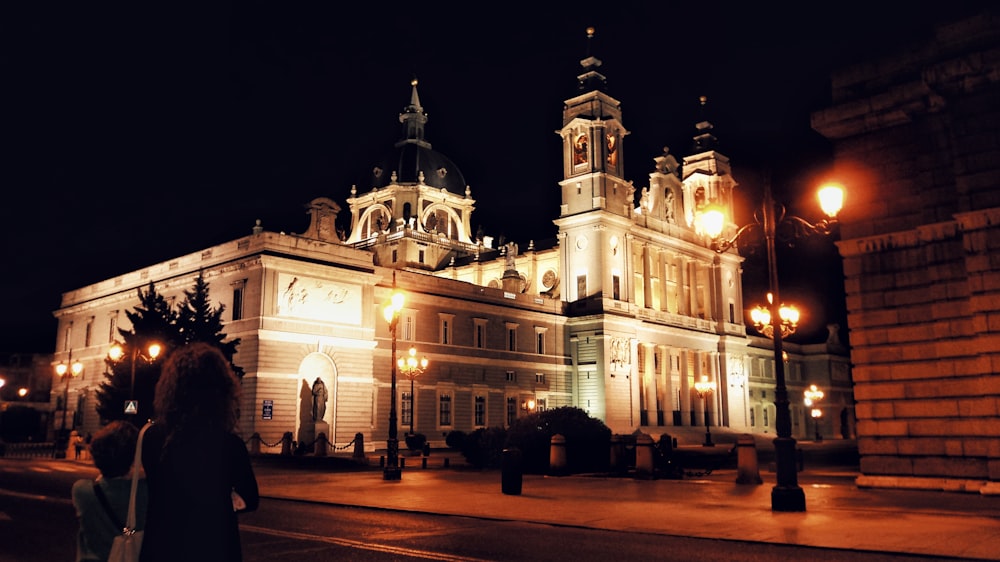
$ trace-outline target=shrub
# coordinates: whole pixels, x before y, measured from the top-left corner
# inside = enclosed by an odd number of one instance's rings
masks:
[[[561,434],[566,440],[567,471],[576,473],[607,470],[609,461],[609,448],[611,431],[602,421],[591,417],[582,409],[567,406],[532,414],[517,420],[508,430],[505,446],[519,448],[523,454],[524,472],[543,473],[548,470],[548,465],[551,439],[554,434]]]
[[[407,448],[411,451],[422,451],[427,440],[425,435],[420,433],[407,433],[405,436],[405,441]]]
[[[469,434],[462,440],[461,452],[468,463],[478,468],[497,468],[501,466],[502,456],[502,450],[507,437],[507,431],[499,426],[490,428],[480,428]]]
[[[448,447],[453,449],[460,450],[462,449],[463,443],[466,437],[465,433],[459,430],[451,430],[446,436],[445,442]]]

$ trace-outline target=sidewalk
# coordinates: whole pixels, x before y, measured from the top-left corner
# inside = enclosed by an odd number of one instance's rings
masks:
[[[384,509],[681,536],[801,545],[819,547],[967,559],[1000,560],[1000,497],[946,492],[857,488],[857,468],[806,463],[797,480],[806,495],[806,513],[772,512],[770,495],[776,479],[763,459],[760,466],[761,485],[737,485],[735,468],[713,469],[709,474],[693,473],[681,480],[585,475],[563,476],[523,475],[521,495],[503,494],[501,487],[501,471],[469,468],[455,453],[432,453],[423,469],[420,457],[407,457],[401,481],[383,481],[377,454],[367,467],[353,467],[348,457],[320,459],[258,458],[254,462],[262,496],[276,498]],[[724,454],[730,443],[721,442],[714,448],[704,448],[705,454]],[[690,444],[679,447],[697,454]]]

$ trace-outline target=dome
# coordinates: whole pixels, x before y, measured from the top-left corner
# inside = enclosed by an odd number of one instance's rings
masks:
[[[422,183],[435,188],[443,188],[456,195],[464,195],[467,185],[463,175],[454,163],[446,156],[430,147],[430,143],[407,140],[396,144],[394,148],[386,154],[369,170],[367,180],[362,184],[366,187],[383,188],[394,182],[392,174],[395,174],[395,183],[419,183],[423,174]]]
[[[399,116],[399,120],[403,125],[403,138],[395,144],[393,149],[367,171],[367,178],[362,181],[362,186],[380,189],[393,183],[414,184],[422,182],[427,185],[438,189],[443,188],[453,194],[464,196],[467,186],[464,177],[452,161],[438,151],[433,150],[431,144],[424,139],[424,127],[428,118],[421,105],[417,91],[417,80],[411,82],[411,101]]]

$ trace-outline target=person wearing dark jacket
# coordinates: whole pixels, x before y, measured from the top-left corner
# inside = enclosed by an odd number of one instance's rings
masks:
[[[215,347],[202,343],[192,343],[176,349],[166,360],[156,387],[154,403],[156,419],[145,435],[142,447],[142,461],[149,489],[149,501],[141,557],[142,562],[169,561],[185,561],[240,562],[242,556],[237,513],[256,510],[259,503],[258,486],[245,444],[234,432],[237,419],[238,381],[224,355]]]

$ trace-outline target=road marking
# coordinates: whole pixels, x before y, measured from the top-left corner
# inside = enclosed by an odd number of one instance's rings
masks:
[[[289,531],[285,531],[241,524],[241,530],[280,537],[321,542],[359,549],[368,550],[424,559],[459,562],[491,562],[483,559],[451,555],[445,553],[411,549],[370,543],[335,537],[330,537]]]

